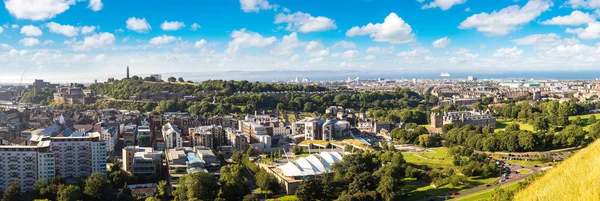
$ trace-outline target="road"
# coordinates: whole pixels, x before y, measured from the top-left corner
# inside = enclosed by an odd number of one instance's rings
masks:
[[[497,186],[501,186],[513,184],[513,183],[518,182],[527,178],[532,175],[541,171],[539,167],[527,166],[523,166],[511,164],[509,167],[511,172],[509,179],[496,185],[489,185],[491,186],[483,185],[478,187],[467,189],[463,191],[460,191],[458,196],[452,197],[455,198],[459,198],[464,197],[468,195],[482,191],[483,191],[494,188]],[[529,173],[519,173],[517,174],[514,172],[519,170],[520,169],[528,169],[532,171]]]

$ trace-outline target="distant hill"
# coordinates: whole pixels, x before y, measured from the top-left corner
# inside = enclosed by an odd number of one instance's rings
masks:
[[[565,201],[586,201],[584,200],[596,201],[600,200],[600,140],[597,140],[586,148],[578,152],[563,162],[547,172],[523,190],[518,192],[515,196],[515,200],[519,201],[523,200],[540,201],[554,201],[558,200]]]

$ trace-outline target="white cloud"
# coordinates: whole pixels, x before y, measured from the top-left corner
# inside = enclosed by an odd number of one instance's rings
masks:
[[[376,58],[376,56],[372,55],[367,55],[365,58],[365,60],[372,60]]]
[[[22,50],[18,51],[18,50],[13,49],[9,51],[9,56],[13,57],[20,56],[25,56],[23,55],[27,54],[28,51],[26,50]]]
[[[340,48],[353,49],[357,47],[355,43],[349,41],[341,40],[343,41],[339,41],[333,44],[332,48]]]
[[[478,58],[479,56],[478,54],[474,54],[472,53],[467,49],[463,48],[459,48],[452,53],[454,55],[448,59],[448,62],[453,63],[467,63],[472,61]]]
[[[491,13],[487,13],[483,12],[478,14],[473,15],[464,20],[459,26],[460,29],[467,29],[476,28],[477,31],[482,32],[488,35],[505,35],[516,30],[520,27],[530,22],[542,14],[541,13],[548,10],[553,4],[551,0],[529,0],[522,8],[517,5],[513,5]]]
[[[40,36],[42,35],[42,31],[38,27],[31,25],[27,25],[22,27],[20,33],[27,36]]]
[[[27,19],[35,21],[45,20],[53,18],[57,15],[60,14],[69,9],[70,6],[77,2],[74,0],[5,0],[4,3],[6,8],[10,14],[14,16],[18,19]]]
[[[273,6],[272,4],[271,6],[267,0],[240,0],[241,8],[243,11],[248,13],[251,12],[258,12],[261,10],[268,10],[273,8]]]
[[[88,59],[88,56],[84,54],[77,54],[73,56],[73,61],[74,61],[78,62],[83,61]]]
[[[18,42],[21,44],[28,47],[34,46],[40,43],[40,41],[38,39],[34,38],[26,38],[22,39]]]
[[[298,31],[304,33],[325,31],[332,30],[337,28],[335,21],[323,16],[314,17],[307,13],[298,12],[291,14],[278,13],[275,18],[274,24],[287,23],[287,27],[285,29],[289,31]]]
[[[416,48],[410,51],[404,51],[397,53],[397,56],[404,57],[413,57],[418,56],[422,54],[426,54],[430,53],[430,50],[423,48]]]
[[[580,25],[595,22],[597,18],[593,15],[576,10],[569,15],[565,16],[559,16],[552,18],[552,19],[541,22],[541,24],[550,25]]]
[[[554,33],[547,34],[535,34],[513,40],[511,41],[519,45],[533,45],[537,51],[546,51],[553,48],[557,46],[566,45],[571,45],[579,43],[578,39],[571,38],[573,39],[563,39],[558,35]]]
[[[435,0],[427,4],[422,6],[422,9],[435,8],[439,7],[442,10],[447,10],[454,6],[455,5],[463,4],[468,0]]]
[[[151,27],[149,23],[147,22],[145,18],[141,18],[131,17],[126,21],[126,25],[127,29],[141,33],[145,33],[151,29]]]
[[[182,22],[175,21],[169,22],[166,21],[161,24],[161,29],[165,31],[173,31],[181,29],[183,27],[185,27],[185,24]]]
[[[299,59],[299,55],[296,54],[291,57],[290,58],[290,62],[294,62],[298,60]]]
[[[89,8],[94,11],[100,11],[103,7],[103,2],[102,4],[101,0],[90,0],[89,3],[88,8]]]
[[[275,37],[265,37],[258,33],[255,33],[250,31],[246,31],[246,29],[239,30],[234,30],[230,36],[234,39],[228,43],[228,47],[226,51],[228,53],[236,53],[240,50],[244,48],[253,47],[265,47],[273,45],[277,40]]]
[[[567,0],[569,1],[565,2],[573,8],[578,8],[595,9],[600,8],[600,1],[598,0]]]
[[[294,32],[290,34],[283,37],[281,41],[272,49],[271,54],[276,55],[282,56],[286,56],[294,54],[295,49],[296,49],[304,45],[306,43],[304,43],[299,40],[296,32]]]
[[[322,57],[316,57],[318,58],[313,58],[309,60],[309,63],[320,63],[325,59]]]
[[[174,36],[163,35],[161,36],[155,37],[150,40],[149,43],[149,44],[154,45],[164,45],[177,41],[177,40],[181,40],[181,38],[174,37]]]
[[[346,32],[346,36],[352,37],[362,35],[369,35],[376,42],[387,42],[393,44],[402,44],[409,43],[414,41],[414,35],[411,26],[405,22],[402,18],[398,17],[395,13],[390,13],[385,19],[383,23],[378,23],[374,24],[370,23],[364,26],[360,27],[356,26],[352,28]]]
[[[0,28],[0,33],[2,33],[4,29],[1,27]]]
[[[50,22],[45,25],[49,28],[50,32],[59,34],[64,35],[70,37],[78,36],[79,28],[69,25],[62,25],[54,22]]]
[[[10,27],[13,29],[18,29],[19,27],[20,26],[16,24],[12,24]]]
[[[200,48],[205,46],[207,43],[208,42],[204,39],[200,39],[202,40],[199,40],[194,43],[194,47],[196,48]]]
[[[393,46],[384,46],[386,47],[380,46],[370,46],[372,47],[368,47],[366,51],[369,53],[380,54],[391,54],[395,51],[395,47]]]
[[[197,23],[193,23],[191,26],[191,30],[193,31],[197,31],[196,30],[201,28],[201,26]]]
[[[3,49],[8,50],[15,49],[13,47],[7,44],[0,44],[0,48]]]
[[[94,33],[97,27],[95,26],[84,26],[82,27],[81,28],[81,34],[85,34]]]
[[[573,29],[567,28],[566,31],[568,33],[577,34],[578,37],[585,40],[597,39],[600,38],[600,22],[592,22],[594,23],[589,23],[586,28],[581,28]]]
[[[105,54],[100,54],[96,56],[95,55],[95,60],[98,61],[105,61],[107,57]]]
[[[53,44],[53,41],[51,40],[47,40],[43,42],[43,45],[48,45]]]
[[[468,6],[466,9],[465,7],[465,12],[470,12],[471,10],[470,6],[469,8]]]
[[[448,37],[444,37],[434,41],[432,44],[432,46],[438,49],[443,49],[449,46],[451,42],[451,38],[450,40]]]
[[[329,55],[329,48],[325,48],[321,43],[320,41],[309,41],[305,47],[305,53],[307,53],[312,57],[324,57]]]
[[[353,58],[359,56],[360,53],[356,50],[348,50],[342,53],[338,53],[331,55],[334,57],[344,58],[348,59],[349,58]]]
[[[518,49],[515,45],[514,47],[510,48],[503,48],[497,49],[493,55],[495,57],[501,57],[516,58],[520,57],[523,53],[523,50]]]
[[[114,35],[110,33],[106,32],[101,32],[103,33],[94,34],[90,36],[85,37],[83,41],[78,41],[73,45],[73,49],[76,51],[87,51],[89,50],[103,48],[112,45],[115,41],[116,39]]]

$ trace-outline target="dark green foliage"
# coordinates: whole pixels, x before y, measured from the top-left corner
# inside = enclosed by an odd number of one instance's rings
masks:
[[[226,200],[242,200],[246,193],[245,188],[246,180],[243,174],[243,166],[238,164],[234,165],[226,165],[221,168],[221,174],[220,178],[221,190],[219,193],[219,198],[222,198]]]
[[[79,186],[71,185],[67,185],[69,186],[61,186],[60,191],[59,189],[57,201],[76,201],[81,199],[82,194],[81,190]]]
[[[91,200],[105,200],[108,193],[107,192],[108,183],[106,179],[104,174],[100,173],[93,173],[85,182],[84,194]]]
[[[217,183],[217,179],[210,174],[202,172],[196,172],[198,173],[189,174],[184,176],[179,179],[178,184],[179,184],[174,193],[176,200],[212,200],[216,199],[219,187]]]
[[[5,192],[3,193],[2,197],[2,201],[21,201],[22,199],[20,183],[19,181],[11,181],[9,185]]]

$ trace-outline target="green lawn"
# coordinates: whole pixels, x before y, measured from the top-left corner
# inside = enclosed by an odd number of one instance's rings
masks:
[[[448,148],[430,148],[431,152],[415,153],[407,152],[403,152],[404,158],[407,162],[412,163],[418,165],[425,165],[437,167],[441,166],[445,166],[452,165],[453,158],[448,153]]]
[[[473,178],[469,178],[471,186],[462,185],[460,186],[453,186],[449,184],[436,188],[432,187],[429,183],[426,183],[420,180],[416,180],[413,178],[407,178],[403,187],[404,191],[411,191],[408,196],[407,201],[412,201],[425,200],[432,197],[450,195],[454,192],[467,189],[492,183],[499,179],[497,178],[477,179]]]
[[[593,115],[600,121],[600,114],[587,114],[585,115],[579,115],[579,116],[584,124],[583,128],[585,131],[589,131],[591,124],[587,124],[588,119]],[[572,121],[578,116],[571,116],[570,115],[569,120]]]
[[[491,197],[492,194],[494,190],[494,188],[490,188],[492,189],[489,189],[471,194],[468,195],[464,197],[460,197],[454,200],[459,201],[476,201],[485,200]],[[513,184],[501,186],[500,188],[508,190],[513,190],[517,189],[518,185],[518,182],[514,182]]]
[[[517,172],[522,173],[527,173],[525,174],[531,173],[531,170],[529,169],[520,169],[518,170],[517,171]]]
[[[511,124],[518,123],[520,127],[520,130],[534,131],[533,126],[531,125],[526,123],[522,123],[515,120],[509,119],[497,119],[495,132],[497,132],[501,130],[504,130],[507,125]]]
[[[294,195],[287,195],[285,196],[280,197],[276,198],[271,198],[266,200],[269,201],[276,201],[274,200],[283,201],[296,201],[297,199],[298,198]]]

